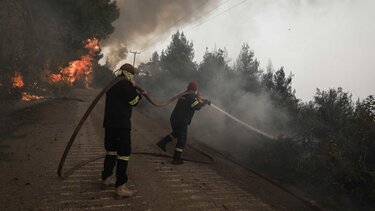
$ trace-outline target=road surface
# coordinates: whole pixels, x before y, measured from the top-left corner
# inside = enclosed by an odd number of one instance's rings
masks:
[[[214,151],[192,138],[188,140],[189,144],[211,155],[215,160],[215,164],[202,164],[190,162],[177,166],[171,164],[169,158],[157,157],[142,155],[132,155],[129,164],[129,187],[138,190],[138,194],[134,197],[121,200],[114,199],[114,188],[100,190],[100,176],[103,160],[98,160],[81,168],[64,180],[57,177],[57,166],[66,144],[74,128],[92,100],[100,90],[76,90],[76,98],[49,100],[34,106],[1,117],[0,152],[0,210],[115,210],[311,210],[304,203],[287,193],[248,171],[233,163]],[[66,161],[65,170],[82,161],[104,154],[102,121],[103,108],[102,100],[83,127]],[[163,152],[155,146],[156,142],[169,132],[169,123],[153,117],[140,109],[134,109],[133,118],[132,142],[133,152],[151,152],[171,155],[173,151],[173,145],[169,146],[167,154]],[[205,161],[209,161],[206,157],[188,147],[184,153],[184,157]]]

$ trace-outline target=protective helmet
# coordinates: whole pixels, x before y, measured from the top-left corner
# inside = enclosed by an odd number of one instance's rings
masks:
[[[192,81],[192,82],[189,83],[187,89],[189,90],[196,91],[198,89],[198,85],[197,82]]]
[[[127,63],[123,64],[120,68],[120,70],[126,71],[134,75],[138,72],[137,71],[131,64]]]

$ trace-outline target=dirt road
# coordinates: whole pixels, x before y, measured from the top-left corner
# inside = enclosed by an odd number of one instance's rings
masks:
[[[193,139],[188,141],[191,145],[205,151],[215,158],[215,163],[211,165],[187,162],[183,165],[177,166],[170,164],[170,159],[143,155],[132,155],[129,166],[130,187],[138,190],[138,194],[132,198],[121,200],[113,199],[114,189],[101,190],[99,180],[103,160],[99,160],[83,167],[64,180],[59,179],[56,174],[58,162],[72,131],[98,90],[77,90],[76,96],[80,99],[50,100],[38,105],[1,117],[2,125],[0,145],[0,210],[62,210],[66,209],[133,210],[311,210],[305,204],[264,180],[229,161]],[[104,153],[103,144],[102,114],[103,108],[102,102],[95,110],[83,127],[68,157],[65,167],[67,169],[82,161],[92,158]],[[158,140],[170,131],[168,123],[151,117],[141,110],[135,109],[133,115],[132,143],[134,152],[146,152],[163,153],[154,145]],[[205,157],[188,147],[184,157],[209,161]],[[167,154],[171,154],[174,146],[170,146]]]

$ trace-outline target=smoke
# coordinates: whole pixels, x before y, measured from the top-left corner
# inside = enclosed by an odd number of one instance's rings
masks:
[[[284,134],[288,134],[289,129],[285,127],[290,118],[281,108],[277,108],[269,93],[265,92],[257,93],[246,92],[241,85],[245,81],[239,74],[237,77],[229,78],[224,74],[220,74],[212,80],[208,81],[205,89],[201,90],[204,96],[212,101],[216,105],[242,121],[274,137]],[[229,118],[224,114],[209,106],[205,106],[201,111],[197,112],[194,121],[190,127],[191,135],[213,147],[221,151],[232,154],[233,156],[241,159],[246,157],[249,153],[249,149],[253,149],[262,145],[266,141],[273,141],[245,127]]]
[[[266,92],[256,93],[248,92],[243,89],[243,84],[247,82],[240,74],[241,73],[230,70],[209,69],[205,70],[213,73],[212,77],[207,78],[199,83],[200,87],[197,91],[214,104],[246,123],[272,136],[276,137],[283,134],[288,134],[289,130],[286,126],[290,118],[282,108],[278,108],[272,100],[270,94]],[[240,159],[244,158],[249,154],[249,149],[253,149],[262,145],[266,141],[272,141],[234,121],[212,107],[207,105],[200,110],[196,112],[189,128],[189,136],[197,139],[218,150],[231,154]],[[189,81],[174,77],[170,74],[164,74],[161,79],[156,81],[163,82],[162,85],[146,79],[142,80],[142,86],[145,87],[151,97],[157,100],[163,100],[171,97],[185,90]],[[156,109],[150,106],[151,113],[168,121],[174,107],[174,103],[166,108]],[[193,74],[189,80],[196,80]],[[228,77],[228,71],[232,74],[233,77]],[[158,77],[156,73],[153,77]]]
[[[115,69],[118,62],[122,60],[127,57],[128,51],[128,50],[125,44],[121,43],[118,43],[118,44],[111,46],[109,50],[110,50],[107,57],[106,58],[106,63],[109,64],[111,69]]]
[[[292,129],[288,127],[291,118],[286,111],[273,100],[268,92],[252,93],[243,90],[244,79],[240,76],[229,78],[224,74],[220,74],[216,69],[207,71],[215,73],[212,78],[199,82],[206,87],[200,90],[204,96],[211,100],[214,104],[222,108],[241,120],[259,129],[276,137],[280,135],[292,134]],[[229,119],[223,114],[208,106],[206,106],[196,113],[192,123],[190,127],[189,134],[196,138],[224,151],[232,150],[230,153],[245,157],[251,147],[256,147],[264,141],[264,137],[250,131],[233,121]],[[276,7],[281,14],[294,16],[307,11],[312,11],[315,15],[327,13],[334,4],[329,1],[311,0],[285,0],[278,2],[267,0],[252,3],[252,7],[245,9],[255,13],[259,13],[263,12],[262,8]],[[188,81],[168,76],[164,76],[163,80],[159,80],[167,84],[156,86],[149,86],[145,80],[144,85],[148,90],[149,94],[156,99],[166,99],[178,93],[186,88]],[[241,40],[241,30],[246,30],[242,27],[253,20],[247,20],[246,23],[238,21],[239,29],[232,33],[234,38],[228,40]],[[169,107],[158,111],[151,107],[153,113],[168,119],[174,106]],[[215,36],[222,36],[219,32]]]
[[[201,14],[218,4],[219,0],[188,0],[160,0],[156,1],[124,0],[117,0],[116,2],[120,10],[120,18],[114,22],[115,31],[109,38],[101,43],[106,53],[106,59],[111,67],[111,68],[115,68],[121,60],[126,59],[129,46],[136,46],[137,50],[141,50],[154,43],[164,39],[169,35],[170,30],[177,28],[193,21]]]

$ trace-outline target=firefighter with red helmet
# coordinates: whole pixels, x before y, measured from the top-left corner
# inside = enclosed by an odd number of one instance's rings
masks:
[[[120,76],[124,76],[129,80],[124,80],[120,81],[112,87],[106,92],[105,110],[103,126],[105,129],[105,141],[106,156],[104,162],[104,166],[101,177],[103,187],[110,186],[112,182],[110,178],[113,173],[114,166],[116,166],[116,182],[115,184],[117,197],[130,197],[136,193],[125,186],[128,180],[127,169],[131,151],[131,138],[130,134],[131,128],[131,122],[132,108],[138,104],[142,97],[141,93],[137,92],[133,78],[136,73],[136,69],[130,64],[123,64],[115,75]]]
[[[171,128],[172,126],[172,132],[156,144],[164,151],[166,151],[166,145],[174,139],[177,139],[177,142],[173,157],[172,164],[182,164],[184,163],[181,157],[183,151],[187,140],[188,124],[189,126],[194,115],[195,111],[200,110],[204,105],[212,103],[209,100],[205,99],[197,93],[198,84],[195,82],[190,82],[187,88],[187,94],[186,94],[179,98],[173,111],[170,118]]]

